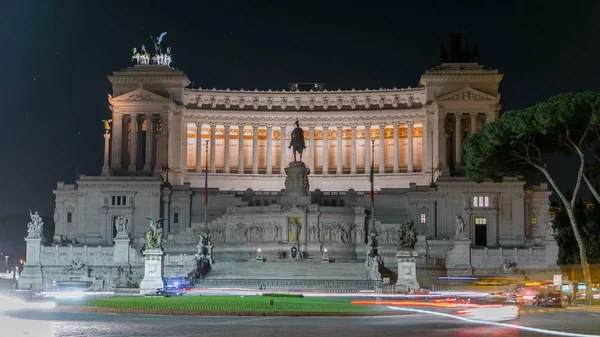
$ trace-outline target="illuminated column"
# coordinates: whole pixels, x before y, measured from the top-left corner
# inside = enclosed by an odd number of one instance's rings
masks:
[[[131,122],[131,126],[130,137],[131,141],[130,148],[130,162],[128,170],[131,171],[135,171],[137,167],[137,152],[138,142],[137,138],[138,134],[138,125],[137,114],[130,114]]]
[[[446,141],[447,135],[446,131],[445,122],[446,117],[444,112],[440,112],[438,116],[436,128],[437,136],[437,143],[436,150],[438,164],[443,170],[447,170],[448,167],[446,151]]]
[[[329,151],[328,142],[328,136],[329,126],[328,124],[324,124],[322,125],[323,129],[323,167],[322,174],[326,175],[329,174],[329,164],[328,149]]]
[[[145,158],[144,171],[150,171],[151,169],[152,158],[153,148],[154,128],[153,123],[152,114],[146,114],[146,141]]]
[[[109,164],[109,144],[111,135],[110,134],[108,130],[107,129],[104,135],[104,161],[101,173],[102,176],[108,176],[110,175]]]
[[[123,131],[123,115],[119,114],[113,113],[112,138],[112,154],[111,167],[113,168],[120,169],[122,164],[122,155],[123,139],[122,135]]]
[[[314,172],[315,168],[315,161],[316,163],[314,156],[315,151],[314,136],[314,130],[315,124],[308,124],[309,130],[309,145],[308,149],[309,153],[309,166],[310,170]]]
[[[462,133],[461,118],[461,114],[456,112],[455,117],[455,162],[456,166],[460,166],[462,163],[462,152],[463,154],[462,145]]]
[[[470,115],[471,119],[470,133],[471,135],[477,132],[477,113],[473,113]]]
[[[239,137],[238,146],[238,174],[244,174],[244,130],[245,124],[243,123],[239,123],[238,126],[238,139]]]
[[[393,173],[399,173],[399,122],[395,121],[391,124],[393,124],[393,138],[394,136],[393,144],[394,148],[393,159]]]
[[[253,124],[252,125],[253,134],[252,155],[252,174],[258,174],[258,134],[259,124],[255,123]]]
[[[273,125],[269,123],[270,124],[266,124],[267,142],[266,147],[266,174],[272,174],[272,129]]]
[[[351,131],[351,174],[357,174],[356,159],[357,146],[356,141],[356,131],[357,125],[353,122],[351,125],[350,123]]]
[[[230,123],[224,123],[224,173],[230,173]]]
[[[286,141],[287,125],[282,123],[280,125],[281,132],[280,141],[281,139],[280,154],[280,174],[284,174],[285,173],[284,169],[286,165],[286,152],[287,146]]]
[[[216,171],[216,127],[217,123],[215,122],[211,122],[210,124],[209,122],[210,128],[210,171],[208,172],[215,173]]]
[[[371,155],[371,123],[365,123],[365,174],[370,174],[371,170],[371,160],[372,162]]]
[[[381,122],[380,124],[379,122],[380,138],[380,144],[379,148],[380,152],[379,169],[379,173],[381,174],[385,173],[385,123]]]
[[[408,165],[407,172],[411,173],[414,172],[413,163],[413,130],[414,122],[410,120],[407,124],[407,161]],[[424,165],[424,161],[422,161],[422,165]]]
[[[343,124],[336,124],[337,136],[336,143],[336,174],[341,174],[343,173],[342,160],[342,141],[343,133],[342,135],[343,128]]]
[[[202,172],[202,166],[201,162],[202,152],[202,142],[201,138],[202,126],[202,122],[196,122],[196,144],[195,153],[196,157],[195,164],[195,168],[196,172]]]

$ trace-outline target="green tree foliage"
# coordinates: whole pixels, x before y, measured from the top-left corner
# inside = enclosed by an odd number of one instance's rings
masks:
[[[591,92],[573,94],[564,94],[553,97],[547,101],[521,110],[505,112],[498,120],[486,125],[482,131],[466,138],[464,145],[466,151],[465,160],[465,170],[468,178],[479,183],[488,178],[500,182],[506,175],[522,175],[537,170],[544,175],[556,193],[569,220],[577,244],[583,277],[586,283],[590,284],[590,273],[585,243],[575,215],[575,203],[583,181],[597,196],[591,181],[583,175],[586,167],[585,151],[597,145],[600,122],[600,94]],[[562,191],[568,188],[561,187],[550,173],[544,154],[560,152],[577,156],[580,164],[577,172],[573,172],[573,196],[569,200]],[[591,290],[589,286],[587,297],[591,299]]]

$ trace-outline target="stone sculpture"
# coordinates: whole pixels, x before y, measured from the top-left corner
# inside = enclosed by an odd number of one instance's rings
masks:
[[[129,230],[127,225],[128,221],[128,218],[124,215],[126,214],[121,214],[116,220],[115,226],[116,228],[117,233],[116,237],[128,237],[129,235]]]
[[[162,242],[163,230],[161,226],[160,228],[160,223],[165,220],[164,218],[156,219],[156,220],[149,218],[144,218],[150,221],[150,228],[147,232],[145,236],[146,242],[146,249],[162,249]]]
[[[471,50],[467,42],[463,49],[463,43],[465,30],[458,33],[451,33],[451,47],[450,52],[446,51],[444,44],[440,45],[440,56],[442,63],[460,63],[479,62],[478,46],[476,43]]]
[[[294,161],[297,161],[296,154],[297,152],[300,157],[300,161],[302,161],[302,154],[304,149],[306,148],[304,138],[304,133],[303,129],[299,125],[298,119],[295,123],[296,127],[292,132],[291,137],[290,144],[287,148],[291,148],[294,156]]]
[[[398,247],[397,245],[398,250],[414,249],[415,245],[417,241],[417,235],[413,220],[409,220],[405,226],[401,226],[398,231]]]
[[[33,212],[30,209],[30,216],[31,220],[28,224],[28,238],[42,238],[43,234],[43,222],[37,211]]]
[[[102,120],[102,121],[104,124],[105,133],[108,134],[111,128],[110,123],[114,120],[110,119],[106,119],[108,120]]]
[[[459,214],[457,214],[456,217],[455,239],[468,239],[468,228],[466,220]]]

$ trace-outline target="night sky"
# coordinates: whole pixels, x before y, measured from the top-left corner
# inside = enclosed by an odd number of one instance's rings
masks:
[[[0,8],[0,93],[2,100],[1,164],[0,216],[25,212],[31,207],[46,215],[52,215],[54,203],[52,191],[57,181],[74,182],[78,166],[80,174],[99,175],[103,154],[102,120],[110,116],[107,99],[110,87],[106,77],[112,71],[131,66],[131,50],[143,43],[151,47],[150,35],[168,31],[162,45],[173,47],[174,67],[185,72],[196,87],[230,89],[284,89],[289,82],[325,82],[327,90],[416,86],[423,71],[439,64],[439,43],[448,43],[449,33],[467,29],[467,41],[478,43],[482,63],[500,70],[505,76],[501,84],[503,111],[525,107],[559,93],[600,89],[598,65],[600,57],[600,4],[596,1],[551,2],[547,1],[391,1],[387,3],[343,1],[277,1],[278,5],[246,0],[191,1],[187,4],[174,1],[102,1],[2,0]]]

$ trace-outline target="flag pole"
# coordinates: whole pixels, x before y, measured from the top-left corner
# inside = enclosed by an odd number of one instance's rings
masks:
[[[371,140],[371,166],[370,177],[371,189],[370,193],[371,203],[371,224],[370,235],[371,233],[375,234],[375,217],[374,196],[374,156],[375,140]]]
[[[204,188],[205,204],[204,216],[206,231],[208,232],[207,214],[208,200],[208,176],[209,168],[208,164],[209,160],[208,154],[209,140],[205,140],[206,145],[206,149],[205,151],[206,155],[205,176],[205,190]]]

